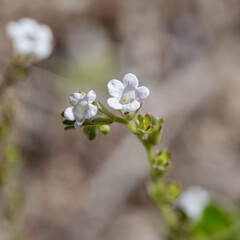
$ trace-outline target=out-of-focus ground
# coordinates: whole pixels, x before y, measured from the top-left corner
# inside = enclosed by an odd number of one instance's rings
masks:
[[[21,212],[20,223],[26,227],[31,240],[67,240],[71,239],[92,240],[116,240],[125,239],[152,240],[159,239],[161,224],[159,213],[147,196],[146,189],[149,177],[146,155],[140,144],[123,126],[113,125],[109,136],[100,136],[93,142],[89,142],[80,130],[64,131],[60,114],[68,105],[68,96],[79,89],[89,90],[94,89],[101,100],[106,103],[107,95],[106,83],[113,78],[121,79],[126,72],[133,72],[138,76],[141,84],[149,87],[151,92],[141,112],[148,111],[165,119],[164,140],[161,147],[170,149],[175,161],[168,177],[176,181],[184,188],[191,185],[200,185],[212,192],[216,199],[225,203],[237,203],[240,196],[239,184],[240,180],[240,22],[240,2],[236,0],[147,0],[51,0],[47,1],[13,0],[0,0],[0,61],[2,70],[9,61],[11,50],[4,28],[7,22],[24,17],[31,17],[52,27],[55,37],[55,50],[50,59],[34,67],[28,80],[18,85],[14,90],[17,96],[19,108],[12,140],[22,149],[23,155],[20,181],[24,197],[24,206]],[[0,226],[0,239],[7,240],[8,229],[3,222]]]

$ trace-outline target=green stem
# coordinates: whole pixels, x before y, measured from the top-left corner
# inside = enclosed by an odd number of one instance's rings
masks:
[[[114,122],[117,122],[128,126],[129,122],[128,120],[115,116],[114,117]]]
[[[163,172],[162,174],[153,167],[153,164],[155,160],[156,154],[156,152],[154,148],[154,145],[147,140],[144,136],[138,134],[136,125],[133,120],[129,120],[115,116],[114,118],[114,122],[117,122],[126,125],[131,131],[133,133],[137,136],[139,140],[144,146],[146,150],[148,158],[149,165],[152,177],[152,182],[153,180],[154,184],[161,180],[163,176]],[[176,239],[174,233],[175,231],[178,227],[178,220],[177,216],[173,210],[172,208],[172,204],[169,202],[164,201],[164,193],[162,193],[160,198],[159,199],[158,198],[156,203],[161,213],[167,228],[167,239],[171,240]]]

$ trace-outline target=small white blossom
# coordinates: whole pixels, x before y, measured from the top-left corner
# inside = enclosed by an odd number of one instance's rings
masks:
[[[139,101],[144,99],[148,97],[149,93],[149,89],[147,87],[143,86],[138,87],[139,83],[138,78],[133,74],[129,73],[125,75],[123,79],[123,84],[121,81],[114,79],[109,82],[107,88],[108,86],[108,91],[112,98],[109,98],[107,102],[110,107],[117,110],[134,111],[135,111],[140,108],[140,103]]]
[[[71,120],[71,121],[76,120],[74,126],[75,128],[79,128],[83,123],[86,119],[90,119],[96,115],[98,111],[97,106],[96,106],[92,104],[95,100],[96,99],[96,95],[94,91],[92,90],[85,96],[81,95],[83,94],[78,93],[74,93],[69,97],[69,101],[72,106],[67,108],[64,112],[64,115],[66,119]]]
[[[193,186],[184,191],[181,195],[178,201],[178,206],[183,209],[183,210],[190,218],[197,219],[199,218],[207,205],[209,203],[210,199],[209,193],[203,188],[198,186]]]
[[[7,24],[6,31],[8,35],[12,41],[14,50],[16,54],[23,56],[28,56],[33,55],[39,60],[47,58],[52,52],[53,48],[52,44],[53,40],[53,34],[51,29],[48,25],[40,24],[33,19],[29,18],[23,18],[16,22],[10,22]]]

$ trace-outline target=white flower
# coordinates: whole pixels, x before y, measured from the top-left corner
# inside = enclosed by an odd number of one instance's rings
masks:
[[[114,79],[109,82],[107,88],[108,86],[108,91],[112,98],[109,98],[107,102],[110,107],[117,110],[135,111],[135,110],[139,109],[140,105],[139,99],[140,100],[142,100],[148,97],[149,93],[149,89],[148,88],[144,86],[138,87],[139,84],[138,79],[134,74],[129,73],[125,75],[123,79],[123,84],[121,81]]]
[[[201,215],[204,209],[207,205],[209,203],[210,199],[209,193],[203,188],[198,186],[193,186],[184,191],[181,195],[178,201],[178,206],[183,209],[184,212],[190,217],[194,219],[197,219],[202,216]]]
[[[83,94],[78,93],[74,93],[69,97],[69,101],[72,106],[67,108],[64,112],[64,115],[66,119],[71,120],[71,121],[76,120],[74,126],[75,128],[79,128],[83,123],[86,119],[90,119],[96,115],[98,110],[96,106],[92,104],[95,100],[96,99],[96,95],[94,91],[92,90],[85,96],[81,95]]]
[[[52,44],[53,40],[53,34],[51,29],[48,25],[40,24],[36,21],[30,18],[23,18],[16,22],[10,22],[7,24],[6,31],[8,35],[12,40],[13,46],[15,53],[22,56],[26,56],[33,55],[39,60],[47,58],[52,52],[53,48]]]

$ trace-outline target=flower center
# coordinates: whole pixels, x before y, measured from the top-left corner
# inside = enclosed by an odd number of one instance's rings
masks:
[[[88,106],[87,101],[79,101],[77,105],[74,107],[73,112],[74,110],[74,115],[78,118],[80,119],[84,117],[84,116],[88,110]]]
[[[120,100],[120,103],[124,105],[127,104],[128,104],[134,101],[135,99],[135,90],[133,89],[125,89],[123,92],[122,96]]]
[[[27,39],[33,42],[36,41],[36,37],[30,34],[27,34]]]

